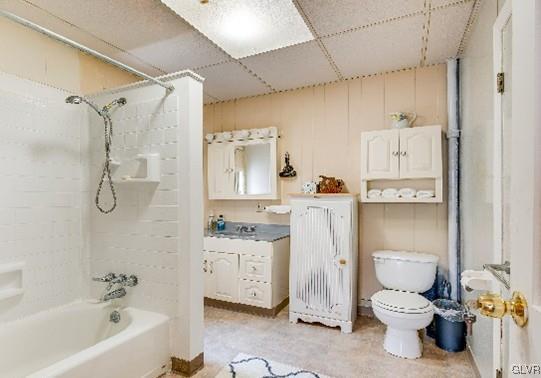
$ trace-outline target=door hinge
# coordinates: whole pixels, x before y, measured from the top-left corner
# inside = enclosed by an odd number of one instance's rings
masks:
[[[503,376],[502,369],[496,369],[496,378],[503,378]]]
[[[496,85],[497,89],[497,93],[501,94],[502,93],[504,92],[505,86],[504,74],[505,73],[501,72],[497,74],[496,82],[497,81]]]

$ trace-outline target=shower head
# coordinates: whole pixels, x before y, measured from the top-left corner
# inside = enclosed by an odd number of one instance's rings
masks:
[[[79,96],[74,95],[67,97],[65,100],[66,103],[73,104],[80,104],[83,102],[83,98]]]
[[[114,100],[110,103],[106,105],[103,107],[103,111],[107,111],[106,112],[113,108],[115,106],[124,106],[127,102],[126,98],[122,97],[119,98]]]

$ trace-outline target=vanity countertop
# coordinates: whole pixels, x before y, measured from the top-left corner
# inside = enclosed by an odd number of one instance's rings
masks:
[[[211,237],[235,239],[239,239],[259,241],[273,242],[290,236],[290,226],[288,225],[254,223],[234,222],[226,222],[225,230],[210,232],[206,229],[205,234],[206,237]],[[255,232],[238,232],[236,227],[244,225],[251,226],[255,226]]]

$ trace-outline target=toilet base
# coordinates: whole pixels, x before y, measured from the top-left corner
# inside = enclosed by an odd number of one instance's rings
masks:
[[[384,350],[395,356],[403,358],[412,359],[420,358],[422,356],[423,346],[417,330],[411,330],[395,329],[387,326],[384,342]]]

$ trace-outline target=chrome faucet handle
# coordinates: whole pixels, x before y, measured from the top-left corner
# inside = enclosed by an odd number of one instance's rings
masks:
[[[125,280],[125,285],[131,287],[136,286],[138,284],[138,280],[137,276],[133,275],[129,275],[131,276],[127,277],[126,282]]]
[[[102,276],[96,276],[92,278],[93,281],[100,282],[106,282],[108,283],[116,279],[116,274],[111,272],[112,273],[107,273],[106,275]]]
[[[113,284],[122,284],[126,282],[127,278],[128,277],[124,274],[120,274],[110,281],[112,285]]]

